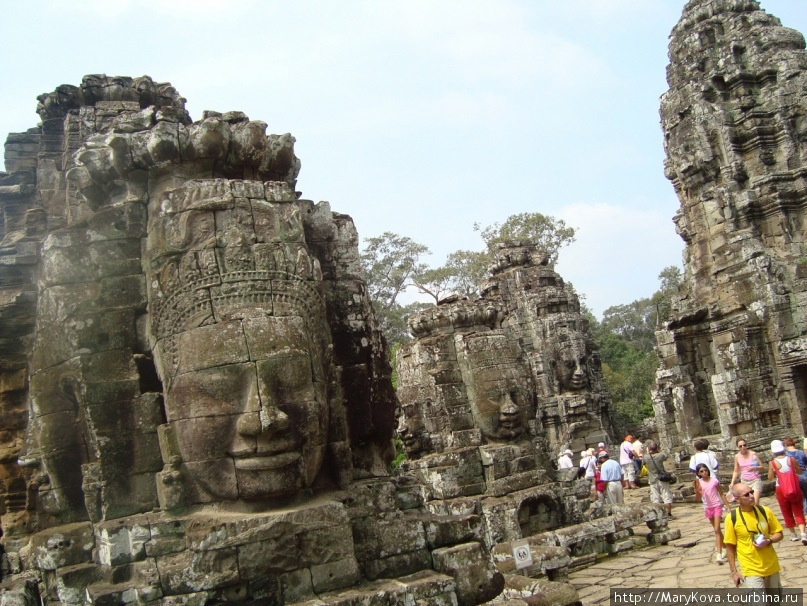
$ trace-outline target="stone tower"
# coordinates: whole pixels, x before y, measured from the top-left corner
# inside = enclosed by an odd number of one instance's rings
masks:
[[[685,280],[670,321],[656,332],[661,362],[653,401],[663,447],[674,448],[698,435],[752,436],[761,442],[789,431],[802,435],[807,429],[807,145],[807,55],[804,37],[761,9],[756,0],[690,0],[669,39],[668,90],[661,99],[661,118],[666,154],[665,171],[681,202],[674,221],[684,243]]]
[[[540,453],[538,466],[545,469],[555,453],[569,447],[578,451],[595,445],[612,434],[608,413],[610,399],[604,386],[599,354],[589,335],[576,293],[548,263],[548,257],[533,243],[509,242],[499,247],[477,301],[449,301],[411,317],[409,324],[415,341],[402,347],[398,356],[399,394],[405,430],[402,440],[410,455],[433,451],[509,441],[516,437],[531,440],[534,453]],[[499,421],[506,428],[507,411],[516,407],[524,433],[514,437],[500,432]],[[490,365],[501,385],[486,390],[476,385],[480,371]],[[478,402],[484,393],[495,394],[495,409],[501,416],[481,414]],[[473,350],[484,341],[489,360],[478,359]],[[509,398],[499,397],[507,391]]]
[[[588,324],[582,314],[578,296],[549,263],[547,255],[528,244],[515,242],[500,246],[483,288],[485,300],[500,301],[506,312],[503,324],[517,340],[527,355],[535,382],[538,402],[538,418],[543,428],[551,452],[569,447],[576,452],[616,436],[609,418],[610,397],[604,385],[600,355],[589,333]]]

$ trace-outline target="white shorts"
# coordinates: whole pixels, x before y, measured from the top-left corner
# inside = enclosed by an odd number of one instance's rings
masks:
[[[636,468],[632,460],[631,462],[625,465],[621,465],[623,472],[623,476],[625,480],[631,483],[635,481],[635,474]]]
[[[650,499],[652,503],[658,504],[662,502],[665,504],[673,504],[673,499],[672,494],[668,483],[666,482],[657,481],[650,484]]]

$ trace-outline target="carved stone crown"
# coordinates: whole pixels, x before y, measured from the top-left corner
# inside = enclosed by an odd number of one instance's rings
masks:
[[[490,333],[476,333],[463,336],[463,346],[470,368],[475,369],[516,365],[520,363],[521,359],[509,338],[498,330]]]
[[[549,256],[545,251],[541,249],[531,240],[525,240],[521,241],[508,241],[498,244],[495,254],[495,260],[488,266],[488,273],[495,275],[511,267],[524,266],[546,266],[549,262]]]
[[[477,301],[461,300],[454,302],[441,304],[418,313],[409,318],[408,325],[411,333],[416,337],[448,333],[481,327],[492,329],[500,328],[504,319],[505,315],[502,309],[496,305],[486,301]]]
[[[50,93],[43,93],[37,97],[38,103],[37,112],[43,120],[63,117],[71,110],[86,106],[94,106],[102,102],[124,102],[133,103],[142,108],[153,105],[159,107],[173,107],[184,110],[186,101],[169,82],[155,83],[148,75],[136,78],[119,76],[109,77],[104,74],[85,75],[80,86],[61,85]]]
[[[179,333],[188,328],[216,323],[222,310],[226,308],[257,306],[271,306],[273,315],[298,315],[312,321],[325,318],[324,302],[316,286],[322,279],[319,262],[310,256],[304,245],[276,243],[267,246],[231,247],[187,252],[179,261],[171,261],[164,266],[159,276],[159,292],[153,309],[152,332],[157,339]]]

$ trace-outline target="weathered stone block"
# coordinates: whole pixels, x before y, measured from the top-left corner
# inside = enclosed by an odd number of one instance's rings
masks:
[[[431,549],[477,540],[481,540],[481,518],[476,515],[436,517],[427,519],[424,524],[428,543]]]
[[[147,517],[138,519],[129,518],[124,525],[121,521],[100,523],[96,528],[97,555],[99,563],[108,566],[116,566],[141,560],[146,557],[146,544],[151,538]]]
[[[500,594],[504,587],[504,579],[501,573],[494,571],[487,558],[486,554],[479,543],[474,542],[456,546],[437,549],[432,552],[435,570],[451,576],[455,579],[458,602],[459,606],[469,606],[490,600]]]
[[[333,561],[324,564],[320,564],[311,566],[310,570],[314,591],[319,593],[350,586],[355,584],[360,579],[358,564],[353,556],[341,560]]]
[[[425,548],[421,548],[413,551],[365,561],[360,561],[361,568],[365,577],[371,580],[382,578],[393,578],[414,573],[431,567],[432,563],[429,551]]]
[[[156,561],[160,576],[160,583],[166,593],[175,594],[196,592],[233,584],[240,581],[238,558],[235,547],[211,550],[199,551],[186,551],[181,553],[158,557]]]
[[[22,557],[29,561],[29,565],[44,570],[55,570],[61,567],[87,563],[92,561],[92,550],[96,546],[91,523],[85,522],[61,526],[56,529],[43,531],[31,537],[29,552]]]

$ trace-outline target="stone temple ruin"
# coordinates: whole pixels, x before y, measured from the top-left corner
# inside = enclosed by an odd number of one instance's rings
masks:
[[[562,580],[568,571],[595,562],[599,555],[616,553],[635,547],[633,527],[645,523],[651,530],[646,540],[662,544],[677,536],[653,508],[591,505],[589,482],[555,473],[547,457],[562,444],[595,444],[606,437],[607,397],[603,392],[599,360],[587,334],[576,295],[548,265],[546,256],[530,245],[514,244],[501,247],[481,297],[473,301],[452,298],[409,319],[409,327],[416,340],[401,346],[397,356],[399,411],[398,431],[409,459],[403,466],[405,476],[421,487],[427,509],[441,515],[454,512],[479,515],[482,520],[482,537],[502,573],[515,572],[514,549],[528,544],[533,558],[527,574]]]
[[[546,448],[605,438],[601,415],[607,409],[596,357],[584,335],[577,300],[535,250],[520,245],[503,249],[482,301],[450,305],[457,357],[410,371],[436,377],[430,435],[419,435],[424,453],[410,472],[390,477],[396,403],[387,353],[361,274],[353,220],[303,198],[294,190],[300,165],[291,135],[265,135],[266,125],[237,112],[209,113],[192,123],[176,90],[147,78],[86,77],[79,87],[64,86],[39,97],[40,126],[9,137],[6,147],[7,172],[0,175],[3,240],[0,369],[4,423],[1,596],[22,604],[333,604],[398,604],[471,605],[514,597],[574,604],[578,595],[563,579],[569,568],[634,545],[631,526],[648,524],[652,541],[672,537],[655,507],[600,509],[596,525],[581,524],[589,502],[585,481],[555,486],[540,453]],[[534,543],[533,579],[516,573],[511,542],[527,537]],[[414,330],[429,334],[444,321],[441,307]],[[475,472],[471,489],[464,475]]]
[[[267,126],[238,112],[209,112],[193,123],[173,86],[143,78],[86,76],[79,87],[65,85],[39,97],[40,126],[9,136],[5,147],[6,173],[0,173],[0,449],[0,600],[9,604],[201,606],[228,603],[302,606],[534,604],[580,603],[565,574],[606,554],[675,537],[656,507],[591,504],[586,482],[558,474],[551,464],[559,451],[614,441],[600,363],[574,293],[532,244],[515,242],[501,247],[478,300],[451,299],[410,319],[413,341],[398,356],[398,392],[393,392],[387,351],[361,273],[353,220],[295,192],[299,165],[291,135],[265,135]],[[807,429],[804,210],[807,193],[807,55],[801,35],[782,26],[751,0],[691,0],[670,40],[669,91],[661,101],[668,174],[682,202],[676,225],[686,244],[686,281],[671,321],[657,332],[662,363],[653,400],[663,448],[682,453],[693,436],[712,435],[722,442],[747,433],[760,441]],[[390,474],[395,424],[409,458],[397,473]],[[532,562],[522,567],[515,554],[528,546]]]
[[[351,219],[302,198],[293,190],[299,167],[291,135],[265,136],[266,125],[236,112],[207,114],[193,123],[172,86],[142,79],[87,76],[79,87],[63,86],[39,98],[40,127],[9,137],[0,188],[3,211],[2,320],[3,502],[2,596],[26,604],[211,604],[231,602],[270,604],[356,604],[384,594],[389,604],[477,604],[499,595],[503,584],[478,536],[478,518],[431,514],[422,507],[414,489],[389,479],[395,406],[386,347],[367,296],[358,260],[357,235]]]
[[[656,332],[661,364],[653,397],[661,444],[666,450],[686,447],[693,437],[709,435],[715,447],[734,447],[734,436],[743,436],[762,453],[771,439],[807,433],[807,183],[807,55],[804,37],[764,11],[752,0],[689,1],[670,37],[669,91],[662,97],[661,113],[666,153],[665,173],[674,186],[681,205],[674,222],[684,242],[685,282],[671,321]]]

